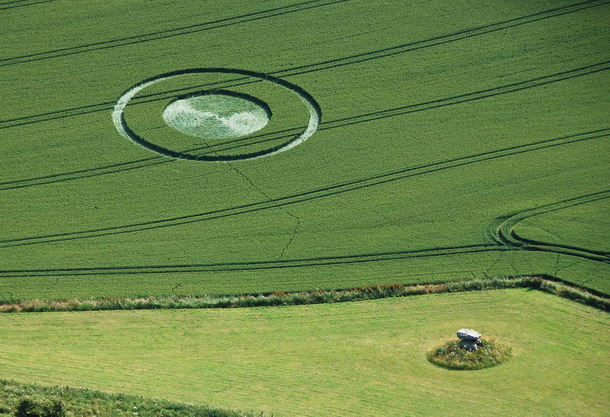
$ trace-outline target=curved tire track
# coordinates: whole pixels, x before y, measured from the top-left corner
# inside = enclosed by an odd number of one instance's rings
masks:
[[[498,245],[524,250],[549,252],[579,257],[587,260],[606,263],[610,263],[610,255],[608,252],[592,250],[577,246],[548,243],[524,238],[518,235],[515,230],[516,226],[522,221],[537,216],[562,210],[580,205],[598,201],[610,198],[610,190],[607,190],[568,199],[511,214],[497,219],[488,226],[487,234]]]

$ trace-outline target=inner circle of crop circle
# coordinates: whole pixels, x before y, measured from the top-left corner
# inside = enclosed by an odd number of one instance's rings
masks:
[[[271,111],[265,103],[259,103],[256,99],[243,95],[231,94],[223,92],[217,93],[200,94],[174,100],[164,110],[162,115],[163,119],[169,126],[182,133],[207,139],[221,139],[242,137],[255,132],[265,127],[270,119]]]
[[[310,94],[298,86],[276,77],[267,74],[244,70],[224,68],[197,68],[175,71],[163,74],[144,80],[130,88],[123,94],[119,98],[115,104],[112,114],[112,118],[116,129],[121,135],[137,144],[162,155],[180,159],[203,161],[227,161],[252,160],[274,155],[291,149],[304,142],[312,136],[318,128],[321,120],[321,108]],[[287,142],[262,151],[238,155],[195,155],[171,150],[148,141],[137,134],[129,127],[125,119],[124,111],[128,104],[139,92],[152,85],[171,79],[206,73],[216,73],[240,75],[254,78],[281,86],[300,98],[309,113],[308,125],[299,133]],[[171,103],[166,108],[170,107]]]

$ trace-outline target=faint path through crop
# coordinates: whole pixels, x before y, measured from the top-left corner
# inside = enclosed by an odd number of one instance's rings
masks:
[[[216,29],[293,13],[345,2],[352,0],[311,0],[294,4],[212,21],[171,29],[92,43],[71,47],[57,49],[8,58],[0,59],[0,67],[73,55],[123,46],[158,40]],[[38,2],[50,2],[56,0],[43,0]]]

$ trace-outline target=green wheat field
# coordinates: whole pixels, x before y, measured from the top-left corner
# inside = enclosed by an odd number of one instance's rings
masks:
[[[558,280],[606,299],[610,296],[610,1],[438,0],[185,0],[178,3],[159,0],[0,0],[0,304],[150,297],[230,296],[332,290],[397,283],[409,285],[532,275]],[[273,416],[447,416],[475,411],[491,415],[538,416],[608,416],[610,407],[610,322],[607,312],[539,291],[508,289],[317,305],[203,310],[107,311],[0,314],[0,380],[10,384],[61,385]],[[460,327],[472,327],[513,347],[515,357],[503,365],[479,371],[449,371],[428,363],[426,353],[453,337]],[[167,124],[163,115],[168,106],[220,125],[218,137],[183,133]],[[216,116],[175,103],[208,103],[213,99],[228,106]],[[11,415],[14,401],[0,389],[0,415]],[[230,137],[241,122],[255,124],[257,130]],[[190,124],[184,112],[175,119]],[[69,415],[96,415],[82,410]],[[246,113],[257,108],[256,120]]]

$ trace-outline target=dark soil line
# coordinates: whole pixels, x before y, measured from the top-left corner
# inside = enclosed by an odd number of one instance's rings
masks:
[[[9,189],[24,188],[37,185],[43,185],[102,175],[119,173],[135,169],[158,165],[164,163],[175,162],[175,160],[159,156],[153,157],[99,167],[49,175],[29,178],[25,179],[0,182],[0,191]],[[286,139],[302,130],[302,128],[293,128],[239,138],[214,144],[209,146],[201,146],[187,149],[182,152],[193,152],[205,150],[214,151],[224,151],[257,144]]]
[[[386,57],[390,57],[408,52],[425,49],[431,47],[443,45],[457,41],[469,39],[483,35],[492,33],[551,18],[557,17],[610,3],[610,1],[598,2],[585,1],[586,2],[545,11],[504,21],[463,30],[449,34],[378,50],[364,53],[345,58],[341,58],[279,71],[272,73],[276,75],[291,76],[299,75],[321,70],[336,68],[357,63],[366,62]]]
[[[427,102],[387,109],[356,116],[330,121],[322,124],[319,130],[329,129],[338,127],[347,126],[413,113],[474,101],[497,96],[526,90],[605,71],[610,70],[610,60],[599,63],[557,73],[549,75],[537,77],[528,80],[477,91],[439,99],[433,100]]]
[[[595,202],[610,198],[610,190],[605,190],[597,192],[567,199],[511,214],[494,220],[487,228],[487,234],[496,243],[520,249],[547,252],[570,255],[597,262],[610,263],[610,257],[608,252],[591,250],[586,248],[576,246],[543,242],[520,237],[515,231],[516,226],[522,221],[533,217],[566,209],[584,204]]]

